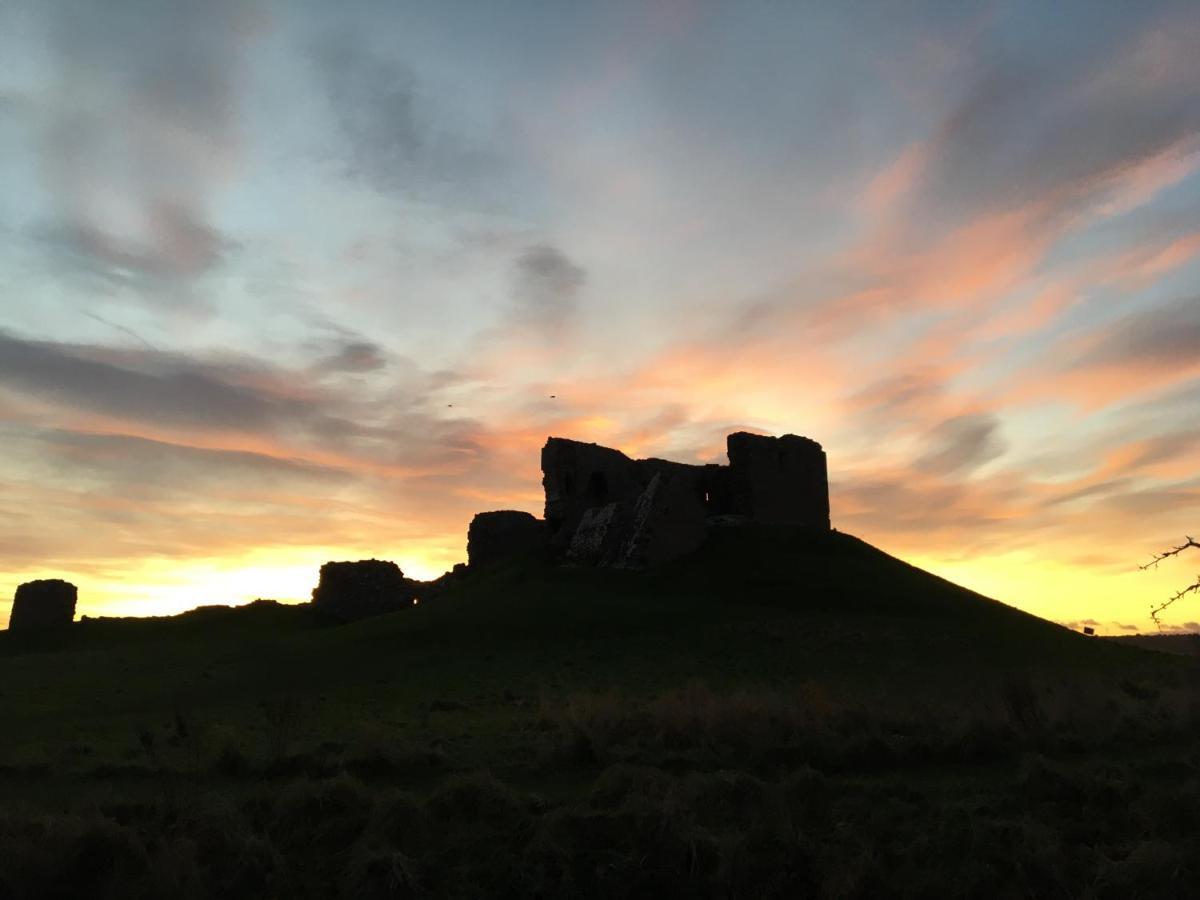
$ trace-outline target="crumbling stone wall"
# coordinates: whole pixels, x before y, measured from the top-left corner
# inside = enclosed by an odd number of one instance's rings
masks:
[[[545,498],[545,520],[550,543],[562,550],[569,544],[586,510],[605,506],[609,503],[636,497],[644,487],[635,463],[619,451],[593,444],[551,437],[542,449],[541,460]]]
[[[513,557],[536,552],[545,546],[546,540],[545,524],[531,514],[523,511],[504,510],[479,513],[473,519],[469,527],[467,548],[469,565],[473,567],[487,565]]]
[[[395,562],[373,560],[329,562],[321,566],[318,586],[312,591],[313,608],[342,621],[349,621],[392,612],[412,606],[416,592],[414,583],[405,577]]]
[[[24,583],[18,586],[14,596],[8,629],[15,632],[64,627],[70,625],[74,618],[77,600],[77,586],[60,579],[45,579]]]

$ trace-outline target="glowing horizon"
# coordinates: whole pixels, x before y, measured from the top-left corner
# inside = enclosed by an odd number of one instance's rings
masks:
[[[391,4],[213,0],[164,4],[17,1],[0,11],[0,416],[0,621],[20,581],[63,576],[81,587],[79,614],[156,614],[213,602],[307,598],[323,561],[378,556],[427,579],[465,557],[465,530],[474,512],[508,507],[541,514],[538,449],[549,434],[596,441],[633,455],[719,462],[730,431],[793,432],[821,441],[830,459],[833,524],[899,557],[1037,615],[1117,633],[1154,628],[1147,611],[1191,579],[1186,558],[1143,574],[1136,566],[1195,529],[1200,502],[1200,132],[1200,10],[1173,0],[1121,6],[965,3],[884,5],[863,17],[846,8],[736,8],[694,0],[586,5]],[[1199,627],[1200,608],[1185,600],[1167,613],[1169,627]]]
[[[127,616],[170,615],[208,605],[241,605],[262,598],[290,604],[308,602],[321,565],[326,561],[384,558],[397,562],[408,577],[427,582],[448,571],[456,562],[465,562],[465,524],[457,550],[433,539],[425,550],[403,556],[388,555],[364,546],[336,548],[314,546],[264,553],[251,549],[235,556],[179,562],[167,559],[145,559],[137,569],[124,571],[117,580],[104,571],[78,574],[32,570],[17,574],[6,588],[10,598],[18,583],[40,577],[66,577],[80,588],[82,616]],[[903,555],[882,545],[878,548],[973,591],[1046,618],[1027,598],[1031,595],[1085,596],[1089,616],[1073,619],[1050,619],[1076,631],[1088,625],[1101,634],[1115,635],[1137,633],[1142,628],[1119,621],[1128,617],[1128,595],[1150,590],[1164,598],[1177,589],[1181,574],[1168,565],[1144,572],[1134,565],[1114,566],[1107,572],[1079,572],[1075,566],[1038,558],[1026,550],[968,560],[947,556]],[[1200,631],[1195,621],[1182,624],[1167,622],[1165,631]]]

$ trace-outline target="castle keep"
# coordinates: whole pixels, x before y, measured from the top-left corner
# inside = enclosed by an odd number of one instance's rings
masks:
[[[551,437],[542,449],[541,462],[545,500],[544,521],[516,511],[480,513],[472,524],[468,552],[472,566],[538,548],[547,548],[552,556],[578,563],[636,569],[680,557],[700,547],[711,525],[755,522],[829,529],[827,462],[819,443],[793,434],[772,438],[738,431],[727,438],[729,465],[691,465],[658,459],[635,460],[618,451],[595,444]]]

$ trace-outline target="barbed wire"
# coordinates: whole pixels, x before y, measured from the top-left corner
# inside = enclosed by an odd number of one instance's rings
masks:
[[[1163,624],[1159,618],[1162,613],[1173,604],[1187,595],[1194,592],[1200,593],[1200,575],[1198,575],[1193,583],[1184,588],[1162,603],[1157,605],[1152,605],[1150,615],[1161,633],[1163,629]],[[1156,568],[1162,561],[1180,554],[1190,548],[1200,549],[1200,544],[1190,536],[1185,536],[1185,542],[1166,551],[1156,554],[1151,561],[1138,567],[1143,571]]]

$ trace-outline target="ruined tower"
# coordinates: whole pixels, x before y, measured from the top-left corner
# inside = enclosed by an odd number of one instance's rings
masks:
[[[828,529],[830,525],[827,460],[821,445],[810,439],[790,434],[779,437],[762,436],[738,431],[727,438],[730,512],[768,524],[796,524]]]

